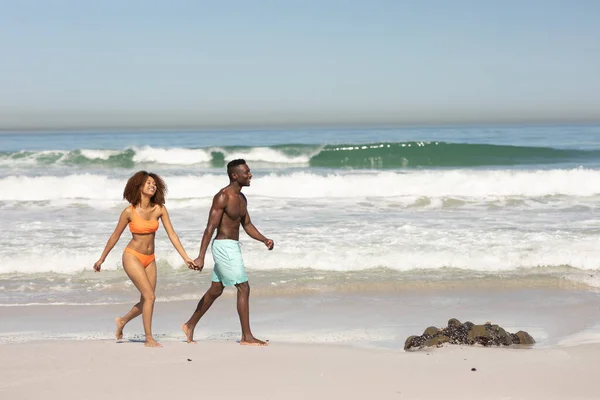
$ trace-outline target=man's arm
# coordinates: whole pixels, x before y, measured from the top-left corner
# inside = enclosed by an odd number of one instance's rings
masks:
[[[209,214],[208,222],[203,235],[198,258],[194,259],[194,263],[197,267],[193,269],[202,270],[207,249],[215,229],[219,226],[226,206],[227,206],[228,197],[224,192],[220,192],[213,198],[213,202]]]
[[[246,214],[242,222],[242,226],[246,233],[251,237],[256,240],[263,242],[267,246],[268,250],[272,250],[274,246],[273,240],[267,238],[260,233],[256,227],[252,224],[251,219],[247,210],[246,209]],[[244,202],[246,199],[244,196]]]

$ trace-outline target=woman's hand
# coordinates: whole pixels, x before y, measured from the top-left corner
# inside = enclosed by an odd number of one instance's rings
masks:
[[[187,257],[183,259],[185,263],[190,269],[196,269],[196,265],[195,265],[193,260],[191,258]]]
[[[100,272],[102,263],[104,262],[100,260],[99,260],[94,264],[93,268],[95,272]]]

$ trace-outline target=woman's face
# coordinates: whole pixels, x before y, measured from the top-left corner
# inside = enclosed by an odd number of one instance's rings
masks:
[[[142,193],[150,197],[151,197],[155,194],[156,190],[156,185],[155,180],[151,177],[149,176],[146,181],[142,187]]]

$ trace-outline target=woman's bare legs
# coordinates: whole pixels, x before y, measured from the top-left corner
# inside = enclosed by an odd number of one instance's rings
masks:
[[[143,298],[140,294],[140,301],[133,306],[132,308],[125,316],[116,318],[116,324],[117,328],[115,334],[116,340],[121,340],[123,337],[123,329],[128,322],[142,314]],[[146,272],[155,293],[156,288],[157,276],[156,265],[154,261],[146,268]]]
[[[155,300],[156,274],[156,265],[154,261],[145,268],[135,256],[129,253],[124,253],[122,258],[124,269],[126,273],[141,294],[140,302],[133,306],[132,308],[124,317],[116,319],[117,329],[115,336],[119,339],[122,335],[122,330],[126,323],[141,314],[143,319],[143,323],[146,339],[145,345],[149,347],[162,347],[159,343],[154,340],[151,328],[153,311]]]

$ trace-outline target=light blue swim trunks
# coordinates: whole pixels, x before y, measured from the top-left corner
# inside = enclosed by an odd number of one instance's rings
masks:
[[[212,277],[212,282],[220,282],[225,286],[233,286],[237,284],[243,283],[248,281],[242,256],[240,243],[236,240],[224,239],[213,239],[211,249],[214,261],[214,267]]]

